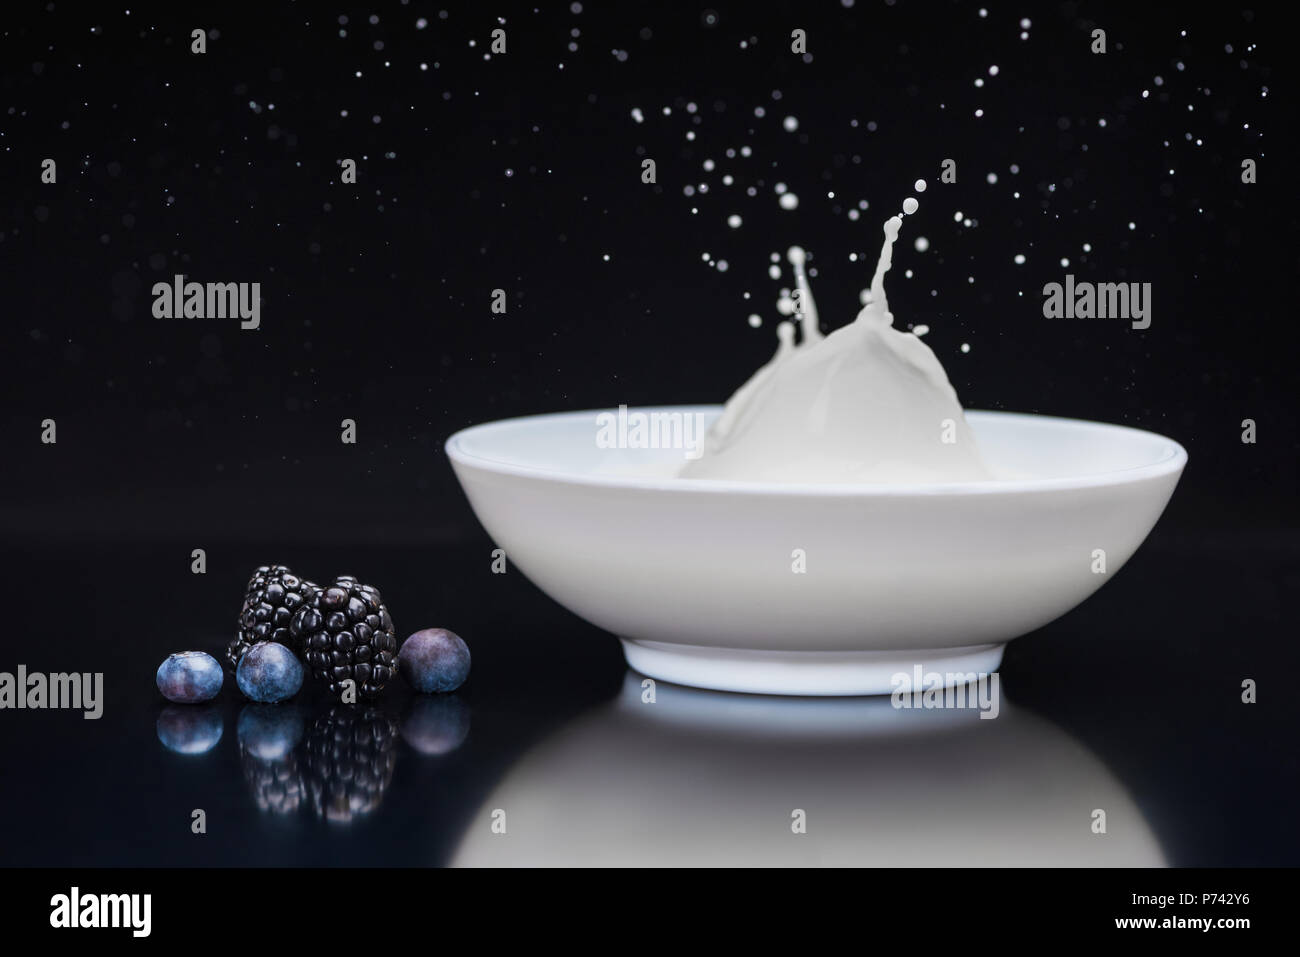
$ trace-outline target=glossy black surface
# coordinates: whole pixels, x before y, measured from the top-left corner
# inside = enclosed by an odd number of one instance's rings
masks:
[[[76,713],[19,711],[0,713],[0,746],[7,757],[3,862],[14,864],[448,864],[472,826],[487,827],[484,803],[520,761],[540,747],[562,747],[575,722],[624,732],[609,710],[626,677],[617,643],[554,606],[518,574],[491,575],[485,538],[456,546],[348,549],[346,567],[335,550],[229,546],[213,549],[207,576],[190,575],[179,544],[28,552],[38,576],[10,571],[7,581],[23,598],[10,622],[11,633],[29,636],[18,658],[31,669],[104,671],[107,692],[103,718],[89,722]],[[1087,782],[1109,777],[1130,797],[1169,864],[1293,864],[1298,849],[1289,810],[1297,776],[1290,707],[1279,671],[1295,662],[1271,618],[1300,573],[1295,557],[1267,540],[1194,539],[1159,531],[1123,572],[1075,613],[1011,646],[1001,671],[1006,707],[1021,721],[1048,722],[1024,757],[998,749],[982,772],[979,748],[929,747],[924,724],[898,724],[884,733],[892,763],[878,771],[891,780],[926,782],[929,810],[901,823],[924,845],[927,819],[944,829],[954,859],[985,846],[988,821],[960,827],[981,774],[1015,779],[1080,745],[1099,761],[1080,772]],[[453,624],[471,641],[475,670],[454,700],[414,695],[399,680],[377,705],[384,719],[400,729],[379,749],[392,757],[391,781],[345,824],[317,814],[306,782],[286,813],[275,761],[258,763],[240,751],[239,722],[259,719],[229,681],[212,710],[222,724],[221,740],[205,755],[178,755],[160,743],[155,724],[167,706],[151,685],[156,663],[173,648],[222,648],[255,556],[310,570],[349,567],[382,584],[401,633],[434,622]],[[726,810],[710,790],[733,786],[732,761],[771,759],[772,801],[799,799],[778,759],[787,754],[782,727],[765,740],[760,716],[741,747],[705,720],[689,738],[713,757],[695,772],[699,800],[675,804],[684,832]],[[857,740],[878,750],[883,734],[857,711],[828,731],[815,720],[837,704],[780,699],[783,715],[812,716],[799,777],[809,794],[830,788]],[[643,772],[655,748],[681,741],[682,729],[650,727],[632,737],[636,747],[621,755],[604,750],[583,784],[589,800],[598,801],[603,789],[625,801],[627,780]],[[310,726],[328,717],[329,700],[309,693],[262,721],[261,744],[288,724]],[[125,596],[148,593],[160,619],[140,629],[117,624],[105,612]],[[1005,834],[1017,833],[1017,800],[1036,807],[1040,798],[1029,790],[1009,793]],[[592,833],[576,811],[556,837],[571,847]],[[1242,705],[1237,685],[1243,676],[1261,682],[1260,704]],[[732,708],[763,699],[693,692]],[[208,834],[190,834],[193,809],[207,812]],[[1241,595],[1240,611],[1226,616],[1222,595]],[[655,705],[699,721],[668,696]],[[645,813],[629,807],[629,829]],[[785,830],[783,815],[763,826]],[[956,762],[952,776],[934,761]],[[745,785],[761,795],[762,778]]]

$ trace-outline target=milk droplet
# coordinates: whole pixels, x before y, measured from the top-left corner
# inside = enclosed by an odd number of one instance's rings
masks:
[[[916,251],[921,252],[927,251],[930,245],[928,238],[919,235],[914,242],[914,247]]]
[[[779,199],[779,204],[782,209],[791,210],[795,209],[798,205],[799,200],[796,194],[786,192],[781,195]]]
[[[806,260],[806,253],[800,246],[791,246],[787,252],[787,257],[790,263],[795,264],[803,264]]]
[[[998,178],[996,172],[989,172],[986,176],[986,180],[988,184],[992,185],[997,183]]]
[[[742,217],[737,214],[733,214],[728,217],[727,222],[732,229],[740,227],[742,223]]]
[[[914,184],[914,190],[919,193],[925,191],[927,186],[926,181],[922,179],[918,179]]]
[[[753,328],[758,328],[761,326],[762,322],[761,316],[757,314],[751,314],[748,318],[749,325]]]
[[[903,214],[910,215],[916,212],[920,206],[918,202],[914,197],[909,197],[903,201]]]
[[[644,116],[640,108],[633,108],[631,111],[631,116],[638,124],[644,122]]]
[[[798,120],[793,116],[786,116],[783,121],[783,127],[788,132],[795,132],[798,128]]]
[[[1022,254],[1016,254],[1014,257],[1014,262],[1018,265],[1024,264],[1025,260],[1025,256]]]
[[[959,350],[963,353],[969,353],[971,348],[969,343],[962,343]]]
[[[923,336],[930,331],[928,325],[922,324],[918,324],[911,329],[912,333],[919,337]]]
[[[770,265],[768,271],[769,277],[774,280],[778,280],[781,275],[780,267],[776,265]]]

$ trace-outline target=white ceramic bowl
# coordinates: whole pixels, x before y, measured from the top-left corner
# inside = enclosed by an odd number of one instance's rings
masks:
[[[1163,436],[1119,426],[1035,415],[973,411],[966,414],[986,462],[1002,479],[916,485],[811,485],[675,478],[686,454],[680,449],[601,448],[597,442],[599,411],[516,417],[456,432],[445,444],[454,470],[478,517],[509,563],[573,613],[621,638],[629,665],[650,677],[706,688],[777,694],[841,695],[891,693],[899,674],[943,675],[945,684],[998,669],[1004,644],[1071,610],[1117,572],[1146,537],[1169,500],[1188,457],[1181,445]],[[629,412],[700,414],[707,425],[720,406],[633,409]]]

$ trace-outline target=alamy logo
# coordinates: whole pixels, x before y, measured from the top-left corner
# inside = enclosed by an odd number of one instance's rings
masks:
[[[152,287],[154,302],[152,311],[155,318],[240,318],[240,328],[247,330],[256,329],[260,326],[260,283],[235,282],[221,283],[185,282],[183,275],[177,274],[172,282],[160,281]]]
[[[82,894],[77,886],[73,886],[68,894],[55,894],[50,901],[51,906],[50,925],[54,928],[130,928],[134,937],[149,937],[151,930],[151,894]]]
[[[1076,283],[1072,274],[1066,274],[1065,283],[1046,283],[1043,288],[1044,301],[1043,314],[1045,318],[1119,318],[1132,320],[1131,327],[1142,331],[1151,325],[1151,283],[1096,283],[1085,281]]]
[[[19,664],[15,673],[0,672],[0,709],[78,709],[84,711],[83,718],[92,720],[100,718],[103,712],[103,673],[56,673],[48,675],[36,672],[29,673],[25,665]]]
[[[597,430],[596,445],[602,449],[683,449],[687,459],[699,459],[703,453],[701,443],[705,429],[703,413],[667,412],[629,412],[627,405],[620,405],[617,412],[601,412],[596,417]]]
[[[898,672],[891,677],[891,703],[895,709],[925,709],[974,708],[980,711],[979,719],[995,719],[1000,711],[1000,677],[998,673],[951,673],[923,672],[921,665],[916,664],[912,673]]]

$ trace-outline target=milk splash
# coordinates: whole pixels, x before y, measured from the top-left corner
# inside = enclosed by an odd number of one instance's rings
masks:
[[[796,344],[794,324],[786,320],[777,327],[778,346],[774,357],[737,390],[704,438],[701,456],[685,465],[681,477],[805,483],[912,483],[992,479],[982,461],[956,395],[937,356],[915,334],[894,329],[883,284],[903,219],[896,214],[884,223],[884,242],[865,303],[854,322],[823,336],[805,269],[806,254],[796,246],[786,254],[795,274],[800,341]],[[904,204],[904,215],[915,211],[918,203],[910,196]]]

